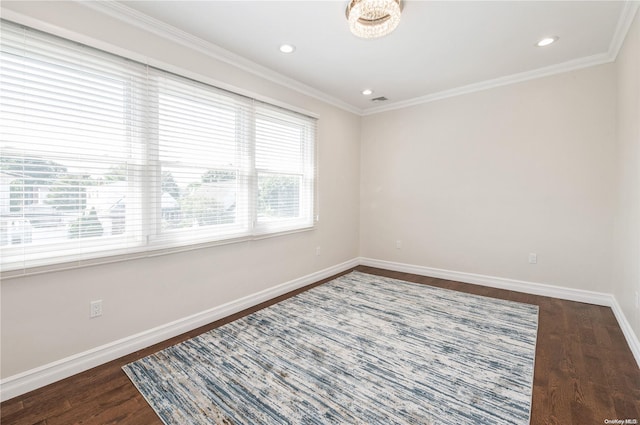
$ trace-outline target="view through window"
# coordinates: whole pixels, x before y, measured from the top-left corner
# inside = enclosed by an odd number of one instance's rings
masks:
[[[0,142],[0,243],[3,271],[12,269],[169,247],[313,227],[315,119],[49,35],[3,21],[0,72],[1,93]]]

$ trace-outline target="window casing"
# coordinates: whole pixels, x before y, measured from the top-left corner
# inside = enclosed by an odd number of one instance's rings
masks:
[[[316,119],[44,33],[3,21],[0,48],[0,241],[2,272],[61,263],[81,264],[87,260],[118,255],[143,255],[149,251],[235,240],[311,228],[314,224]]]

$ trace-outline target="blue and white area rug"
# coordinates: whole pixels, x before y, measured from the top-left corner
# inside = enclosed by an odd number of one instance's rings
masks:
[[[284,424],[454,424],[458,425],[529,424],[538,316],[537,306],[478,296],[356,272],[352,273],[189,340],[127,365],[123,369],[165,424],[238,424],[259,425]]]

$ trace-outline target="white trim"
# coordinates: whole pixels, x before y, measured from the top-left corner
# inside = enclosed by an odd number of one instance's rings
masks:
[[[361,115],[366,116],[388,111],[395,110],[428,103],[443,99],[486,90],[541,78],[594,66],[608,63],[613,61],[608,53],[603,53],[595,55],[581,58],[533,70],[479,82],[442,91],[402,101],[395,102],[387,105],[365,109]]]
[[[174,254],[226,245],[243,243],[267,239],[305,232],[314,231],[318,228],[314,225],[308,227],[279,231],[271,233],[264,233],[232,238],[213,240],[176,246],[148,248],[142,247],[138,249],[131,249],[127,252],[122,254],[115,254],[111,251],[95,257],[89,257],[73,261],[57,262],[29,267],[4,270],[0,270],[0,280],[21,277],[31,276],[55,272],[71,270],[102,265],[142,259]]]
[[[569,288],[505,278],[393,262],[363,257],[359,257],[264,290],[213,308],[83,352],[6,378],[0,381],[0,401],[4,401],[116,359],[144,348],[205,325],[286,293],[355,267],[361,265],[474,284],[532,294],[611,307],[637,363],[640,367],[640,343],[614,296],[610,294]]]
[[[183,45],[271,81],[323,101],[350,112],[364,116],[431,102],[447,98],[517,83],[612,62],[616,59],[639,5],[638,1],[630,0],[626,1],[620,14],[616,28],[607,52],[525,72],[505,76],[422,96],[388,104],[383,106],[362,109],[320,91],[314,88],[256,63],[223,48],[112,0],[96,2],[75,0],[93,9],[145,30]]]
[[[640,7],[640,1],[626,0],[619,17],[616,28],[607,52],[580,58],[557,64],[520,73],[513,74],[493,79],[483,81],[438,92],[377,107],[368,108],[361,112],[363,116],[371,115],[387,111],[395,110],[457,96],[536,79],[608,63],[615,61],[633,21],[635,15]]]
[[[354,259],[342,263],[275,286],[196,314],[153,328],[53,362],[6,378],[0,381],[0,401],[4,401],[108,362],[218,320],[289,292],[295,290],[358,266],[358,258]]]
[[[633,22],[633,20],[640,6],[640,1],[626,0],[618,21],[618,23],[608,51],[612,61],[615,61],[619,52],[622,47],[627,34]]]
[[[270,81],[350,112],[360,115],[362,110],[346,102],[268,68],[212,43],[163,22],[113,0],[93,1],[87,1],[75,0],[83,5],[133,26],[144,30],[194,50]]]
[[[366,116],[432,102],[443,99],[568,72],[615,61],[619,51],[623,44],[636,13],[640,6],[640,2],[633,0],[626,0],[618,20],[616,28],[607,52],[577,59],[525,72],[504,76],[401,101],[391,103],[381,106],[362,109],[252,61],[212,43],[181,30],[113,0],[93,1],[76,0],[78,3],[128,24],[172,41],[280,85],[360,116]],[[121,48],[107,48],[104,42],[83,36],[78,41],[78,34],[3,8],[2,13],[4,18],[18,22],[99,48],[140,61],[140,55],[127,53]],[[145,58],[144,63],[188,76],[182,71],[172,71],[175,67],[156,61],[149,62],[150,58]],[[227,88],[222,82],[212,83],[221,88]],[[243,95],[237,88],[231,87],[230,90]],[[271,103],[275,102],[271,99],[267,99]]]
[[[546,284],[484,275],[472,273],[454,271],[369,258],[359,257],[359,264],[361,265],[443,279],[473,284],[525,293],[610,307],[614,314],[638,365],[640,368],[640,342],[614,296],[611,294],[564,287]]]
[[[485,275],[427,267],[367,258],[360,258],[360,264],[367,266],[449,280],[526,293],[604,306],[610,306],[610,295],[604,293],[563,287],[559,286]]]
[[[0,8],[2,18],[13,22],[17,24],[22,25],[79,43],[116,55],[156,68],[185,77],[262,102],[289,110],[313,118],[319,119],[320,115],[315,112],[296,106],[278,100],[216,79],[200,73],[153,58],[147,56],[80,33],[69,30],[12,10]],[[360,116],[361,111],[352,111]]]
[[[611,302],[610,308],[611,307],[613,312],[624,335],[629,347],[633,354],[639,367],[640,367],[640,341],[633,330],[629,322],[623,312],[616,298],[610,294]]]

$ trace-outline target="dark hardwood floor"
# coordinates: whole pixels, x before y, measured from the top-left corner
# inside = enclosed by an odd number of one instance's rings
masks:
[[[414,275],[359,266],[357,270],[469,293],[539,305],[540,309],[531,418],[531,425],[578,425],[605,424],[606,419],[636,419],[640,424],[640,371],[610,308]],[[123,365],[159,350],[187,339],[303,291],[331,279],[326,279],[206,326],[5,402],[0,405],[0,423],[4,425],[140,424],[163,424],[121,370]]]

